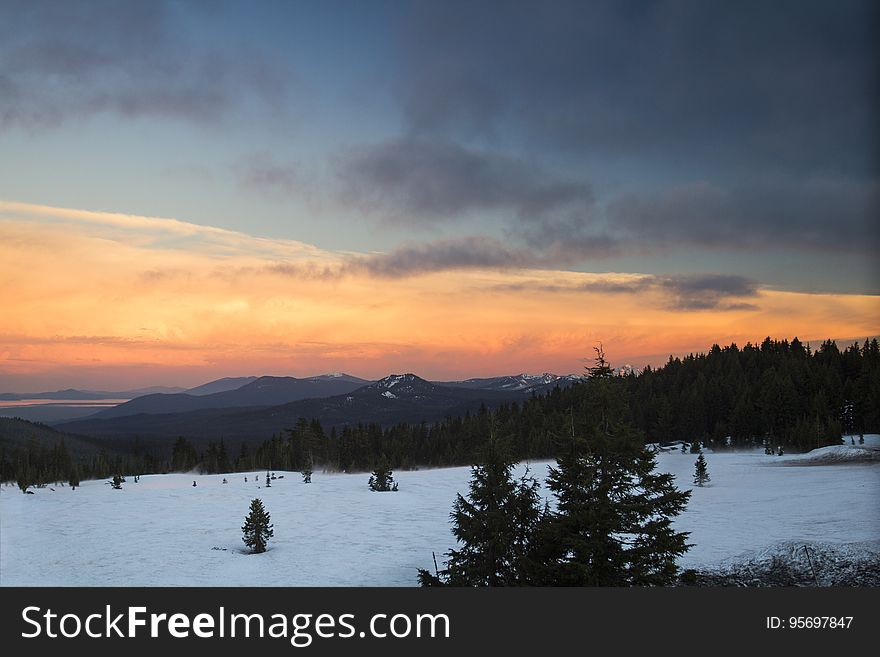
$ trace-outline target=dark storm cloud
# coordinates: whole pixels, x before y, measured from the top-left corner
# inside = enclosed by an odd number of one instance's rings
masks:
[[[184,9],[202,11],[200,24],[210,17],[210,8],[202,5],[174,5],[152,0],[54,2],[49,0],[10,1],[0,4],[0,127],[18,125],[32,129],[61,123],[68,118],[108,112],[124,116],[163,116],[200,122],[217,120],[246,96],[276,107],[284,100],[286,76],[258,53],[245,47],[231,53],[224,44],[213,45],[186,31]]]
[[[499,285],[495,289],[499,291],[518,291],[529,290],[550,293],[562,293],[581,292],[607,294],[636,294],[652,292],[659,292],[665,307],[673,310],[688,311],[711,310],[717,311],[736,310],[754,310],[758,306],[742,299],[754,299],[760,294],[757,282],[743,276],[713,273],[697,274],[663,275],[649,275],[623,280],[596,280],[577,285],[534,283],[529,282]]]
[[[474,211],[497,211],[518,220],[530,220],[560,213],[581,212],[592,204],[592,194],[586,184],[552,175],[536,164],[502,154],[467,148],[447,141],[402,138],[350,149],[340,160],[339,176],[343,201],[371,214],[396,222],[428,222],[460,218]]]
[[[649,256],[691,249],[758,252],[787,251],[812,253],[869,254],[880,248],[880,184],[833,177],[766,177],[750,182],[727,186],[702,181],[671,186],[657,191],[634,192],[615,196],[601,204],[593,202],[587,186],[555,181],[519,161],[474,153],[458,148],[429,148],[430,157],[419,158],[407,147],[405,155],[384,146],[348,164],[348,201],[366,205],[380,217],[415,223],[428,223],[442,219],[459,218],[474,210],[506,210],[503,222],[510,240],[538,254],[542,262],[563,267],[589,260],[598,261],[629,255]],[[434,157],[438,151],[455,157]]]
[[[849,253],[876,251],[879,245],[880,187],[875,183],[862,183],[839,179],[814,179],[797,180],[768,180],[726,189],[706,182],[679,186],[659,192],[626,195],[613,200],[608,205],[607,214],[611,228],[620,239],[640,249],[686,246],[757,250],[790,249]]]
[[[400,59],[403,71],[397,91],[410,128],[416,134],[475,136],[514,130],[536,143],[565,151],[659,159],[674,167],[698,164],[716,167],[790,167],[800,170],[875,170],[876,122],[880,44],[876,36],[880,5],[870,0],[839,2],[793,0],[728,2],[698,0],[649,2],[557,0],[543,3],[473,2],[419,2],[402,31]]]
[[[872,32],[880,18],[879,4],[857,0],[846,3],[780,1],[776,2],[586,2],[562,0],[547,3],[461,2],[418,2],[401,29],[397,94],[405,121],[405,136],[350,151],[339,163],[343,202],[379,219],[423,225],[472,215],[499,222],[505,237],[543,261],[561,266],[624,256],[650,256],[695,248],[703,250],[868,253],[877,250],[880,209],[877,126],[880,47]],[[604,159],[616,164],[609,180],[595,181],[602,192],[595,200],[584,170],[598,172]],[[629,192],[615,194],[608,182],[625,184]]]

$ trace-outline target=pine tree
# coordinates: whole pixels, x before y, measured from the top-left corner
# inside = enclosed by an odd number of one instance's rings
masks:
[[[307,457],[302,471],[301,472],[303,478],[303,482],[308,484],[311,483],[311,479],[313,472],[313,464],[311,452],[310,452]]]
[[[532,558],[535,573],[533,583],[540,585],[588,586],[664,585],[672,582],[677,572],[676,559],[690,547],[686,542],[687,533],[674,532],[671,520],[684,509],[691,493],[677,490],[672,475],[655,473],[655,455],[644,446],[641,434],[625,422],[626,402],[620,377],[614,377],[600,345],[586,385],[585,408],[587,423],[581,435],[575,430],[573,409],[571,413],[571,436],[555,468],[551,468],[547,484],[557,499],[557,510],[541,521]]]
[[[194,447],[184,437],[179,437],[174,444],[172,451],[172,461],[171,468],[175,471],[186,471],[191,470],[198,464],[198,456]]]
[[[16,482],[22,493],[26,493],[28,488],[33,484],[30,470],[27,466],[20,466],[18,470]]]
[[[368,483],[370,490],[376,492],[397,491],[396,484],[393,479],[393,474],[387,459],[383,454],[376,468],[372,473]]]
[[[80,484],[81,472],[81,468],[78,464],[71,467],[68,479],[69,484],[72,490],[75,490]]]
[[[265,486],[267,487],[271,487],[270,478],[270,474],[267,470],[265,481]]]
[[[223,439],[221,438],[217,452],[217,471],[223,473],[230,472],[232,468]]]
[[[527,471],[518,481],[512,476],[514,463],[507,455],[507,451],[491,434],[480,464],[472,466],[468,497],[458,495],[450,515],[453,523],[452,531],[461,547],[450,551],[446,570],[435,575],[423,570],[418,571],[421,586],[449,585],[454,586],[511,586],[525,583],[527,572],[525,559],[542,513],[538,491],[539,484]]]
[[[274,537],[274,533],[273,526],[270,522],[270,516],[265,510],[261,501],[259,498],[254,498],[251,503],[249,513],[242,528],[243,534],[243,541],[247,547],[251,549],[252,553],[261,553],[266,551],[266,546],[268,539]]]
[[[710,481],[710,477],[708,473],[706,461],[702,452],[701,451],[695,463],[695,471],[693,479],[693,483],[701,487],[706,483]]]
[[[855,407],[852,401],[848,400],[845,400],[841,414],[841,423],[843,427],[843,432],[848,435],[854,434],[855,430]]]

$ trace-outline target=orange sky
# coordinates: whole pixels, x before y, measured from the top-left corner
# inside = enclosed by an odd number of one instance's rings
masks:
[[[327,252],[299,242],[259,239],[248,235],[179,221],[0,202],[0,391],[26,391],[71,386],[109,389],[153,385],[193,385],[223,376],[266,374],[304,376],[339,370],[370,379],[410,370],[431,379],[453,379],[530,371],[580,372],[596,341],[602,341],[613,364],[662,363],[670,355],[705,350],[713,343],[759,341],[766,335],[816,341],[829,337],[845,340],[877,334],[880,302],[875,296],[794,293],[762,288],[745,309],[686,311],[674,307],[664,290],[649,287],[637,294],[583,289],[584,284],[637,281],[641,274],[593,274],[540,270],[492,271],[450,271],[398,278],[376,276],[343,267],[353,254]]]

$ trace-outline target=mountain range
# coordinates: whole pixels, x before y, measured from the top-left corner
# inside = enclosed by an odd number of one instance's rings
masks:
[[[168,393],[191,392],[183,388],[175,387],[156,386],[123,391],[103,391],[75,389],[71,388],[57,391],[25,393],[0,393],[0,401],[47,400],[87,401],[92,400],[112,399],[116,400],[123,399],[131,399],[148,394],[161,393]]]
[[[184,393],[170,394],[152,394],[139,397],[125,403],[96,412],[90,419],[103,419],[142,414],[160,414],[177,413],[216,408],[234,408],[278,405],[308,398],[321,398],[350,392],[370,383],[357,377],[341,374],[337,375],[324,375],[302,379],[291,377],[248,377],[243,385],[232,389],[222,389],[218,382],[209,383]],[[221,389],[216,392],[205,392],[213,389]],[[225,383],[233,380],[220,380]]]
[[[146,396],[82,419],[54,425],[60,430],[100,437],[138,436],[142,438],[165,439],[175,436],[184,436],[199,441],[223,439],[258,443],[294,425],[299,418],[319,419],[326,429],[359,423],[375,423],[388,426],[402,422],[412,423],[431,422],[475,411],[482,405],[492,407],[552,389],[555,385],[570,386],[578,377],[559,377],[555,375],[523,375],[453,382],[432,383],[411,373],[391,375],[373,383],[345,375],[314,377],[310,379],[295,379],[291,377],[261,377],[235,390],[198,397],[186,394]],[[337,394],[319,394],[335,388]],[[309,390],[316,393],[307,397]]]
[[[565,375],[561,376],[549,373],[534,375],[522,373],[517,375],[488,378],[473,378],[462,381],[438,382],[439,385],[455,387],[461,387],[477,389],[541,393],[546,392],[558,385],[564,387],[583,378],[576,375]]]

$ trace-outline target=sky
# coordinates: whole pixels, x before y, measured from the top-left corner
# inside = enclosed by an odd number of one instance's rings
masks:
[[[600,341],[613,364],[641,367],[719,344],[757,342],[766,337],[850,341],[880,334],[880,171],[878,42],[879,7],[876,2],[564,1],[213,2],[0,0],[0,391],[193,385],[224,376],[275,374],[301,377],[339,370],[370,379],[406,370],[434,380],[530,372],[579,373]]]

